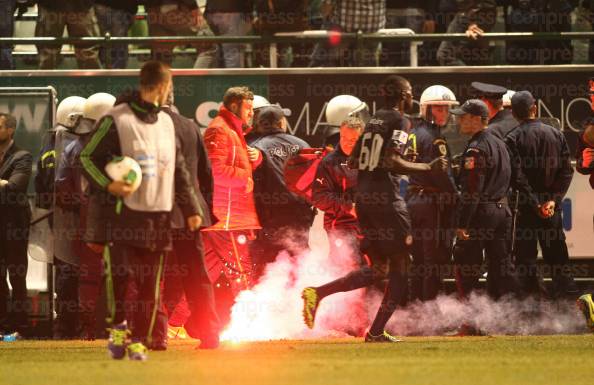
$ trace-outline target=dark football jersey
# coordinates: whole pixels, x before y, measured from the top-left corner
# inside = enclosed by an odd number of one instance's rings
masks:
[[[410,121],[399,112],[393,109],[380,109],[368,122],[360,138],[354,155],[358,161],[357,205],[366,206],[378,206],[391,205],[395,200],[403,200],[399,193],[401,176],[389,172],[383,165],[385,156],[389,156],[394,152],[404,156],[407,146],[411,126]]]

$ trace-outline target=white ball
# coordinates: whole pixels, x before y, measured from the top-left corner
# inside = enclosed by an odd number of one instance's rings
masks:
[[[114,181],[124,181],[131,185],[134,192],[139,188],[142,181],[142,170],[138,162],[129,157],[125,156],[123,157],[119,157],[108,163],[105,168],[107,175]]]

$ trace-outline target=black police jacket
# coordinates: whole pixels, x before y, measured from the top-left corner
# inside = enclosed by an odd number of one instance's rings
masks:
[[[507,134],[512,130],[519,125],[519,122],[514,118],[511,110],[507,109],[502,109],[494,116],[489,120],[488,129],[491,133],[499,138],[499,139],[504,140]]]
[[[349,168],[347,164],[349,158],[342,150],[339,145],[335,150],[322,159],[318,167],[312,190],[312,198],[315,206],[324,212],[324,228],[327,230],[343,230],[350,231],[358,229],[358,222],[353,210],[354,206],[354,192],[357,182],[357,170]]]
[[[568,191],[573,175],[573,169],[571,165],[570,152],[565,136],[558,130],[537,120],[527,120],[507,135],[505,142],[509,150],[514,172],[512,184],[520,192],[520,207],[535,209],[539,205],[551,200],[555,201],[556,207],[560,208],[561,201]]]
[[[0,228],[7,226],[21,228],[28,228],[31,215],[30,207],[27,195],[27,190],[32,171],[32,157],[30,153],[21,149],[13,143],[5,154],[4,159],[0,167],[0,179],[7,181],[9,183],[0,187]]]
[[[314,216],[313,209],[304,199],[289,191],[284,180],[284,165],[288,159],[298,153],[301,149],[310,148],[309,144],[297,137],[283,132],[279,129],[270,131],[251,138],[249,145],[260,150],[263,158],[261,165],[253,172],[254,186],[254,199],[259,220],[263,228],[267,229],[284,227],[301,228],[311,226]]]
[[[459,178],[460,190],[460,202],[457,215],[458,223],[458,228],[468,229],[476,221],[475,214],[477,209],[480,204],[494,203],[502,201],[507,195],[510,185],[512,173],[510,157],[503,141],[492,135],[487,129],[475,134],[470,140],[464,152]]]

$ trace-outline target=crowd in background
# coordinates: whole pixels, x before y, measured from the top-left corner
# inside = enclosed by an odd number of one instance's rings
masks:
[[[418,49],[419,65],[486,65],[495,63],[523,65],[544,64],[568,64],[574,61],[574,50],[571,40],[507,41],[503,50],[498,53],[494,41],[483,38],[481,34],[489,32],[568,32],[578,29],[577,25],[592,25],[594,0],[561,0],[551,1],[529,0],[498,1],[442,0],[418,1],[370,0],[249,0],[200,0],[80,0],[62,1],[0,0],[0,36],[9,37],[15,35],[15,13],[17,19],[36,5],[37,18],[34,35],[38,37],[61,37],[65,31],[72,37],[99,37],[108,33],[114,37],[146,35],[139,26],[146,21],[149,36],[241,36],[252,35],[269,36],[274,34],[310,30],[325,30],[349,33],[375,33],[385,29],[406,28],[418,33],[464,33],[467,37],[458,41],[424,42]],[[355,42],[334,37],[323,43],[278,43],[278,63],[279,67],[358,66],[408,66],[410,62],[409,43],[367,41],[357,48]],[[195,48],[194,68],[232,68],[270,66],[268,44],[202,43],[183,46]],[[113,43],[108,57],[104,46],[96,45],[75,45],[74,50],[78,68],[136,68],[129,63],[129,44]],[[40,69],[60,68],[63,60],[58,46],[37,45],[37,61]],[[151,57],[169,64],[175,61],[174,45],[150,44]],[[15,69],[15,62],[10,45],[3,45],[0,52],[0,69]],[[590,41],[587,60],[594,63],[594,45]],[[139,17],[141,8],[146,18]],[[17,37],[23,37],[17,28]]]

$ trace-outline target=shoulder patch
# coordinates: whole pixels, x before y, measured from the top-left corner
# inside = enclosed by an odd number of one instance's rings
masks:
[[[393,133],[392,137],[392,141],[396,144],[405,145],[409,142],[408,141],[409,134],[404,131],[400,130],[394,130]]]
[[[434,146],[436,146],[441,156],[446,156],[447,154],[447,149],[446,142],[444,139],[438,138],[440,139],[436,139],[433,143]]]

